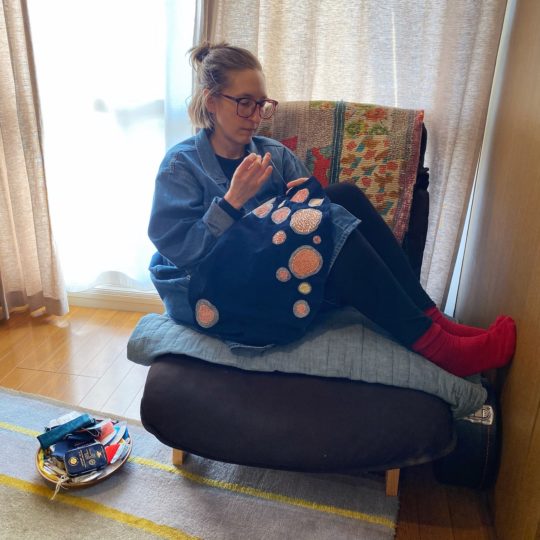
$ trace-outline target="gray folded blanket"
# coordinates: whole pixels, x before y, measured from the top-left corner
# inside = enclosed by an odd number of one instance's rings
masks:
[[[369,322],[353,309],[345,308],[322,314],[304,338],[292,344],[276,347],[258,352],[246,349],[230,349],[224,342],[176,323],[166,315],[148,314],[139,321],[128,342],[128,358],[137,364],[150,365],[156,357],[167,354],[183,354],[210,362],[255,371],[272,371],[344,378],[419,390],[435,395],[450,404],[455,419],[476,412],[486,401],[487,391],[478,383],[479,377],[464,379],[450,374],[387,337],[369,328]]]

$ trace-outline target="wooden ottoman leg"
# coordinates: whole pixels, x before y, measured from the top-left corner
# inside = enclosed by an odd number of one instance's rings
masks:
[[[185,456],[185,452],[181,450],[174,448],[173,447],[172,455],[172,459],[173,465],[178,466],[182,465],[184,461]]]
[[[399,481],[400,469],[391,469],[386,471],[386,496],[397,496],[398,492]]]

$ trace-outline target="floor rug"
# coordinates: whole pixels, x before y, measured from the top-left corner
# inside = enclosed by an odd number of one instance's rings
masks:
[[[350,476],[285,472],[226,464],[189,455],[181,469],[171,465],[171,451],[146,432],[138,422],[130,421],[128,425],[133,442],[133,450],[129,459],[121,469],[101,483],[82,489],[62,490],[52,501],[53,490],[37,471],[34,460],[39,445],[36,437],[50,420],[77,408],[66,404],[2,389],[0,395],[0,538],[81,539],[122,537],[128,539],[164,538],[243,539],[311,539],[347,539],[386,540],[394,537],[398,506],[397,497],[385,497],[384,475]]]

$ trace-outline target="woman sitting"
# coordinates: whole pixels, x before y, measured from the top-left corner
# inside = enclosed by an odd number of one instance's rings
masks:
[[[351,305],[406,346],[455,375],[465,376],[508,364],[514,352],[517,337],[513,319],[500,316],[488,330],[456,324],[442,314],[418,282],[396,238],[359,188],[349,183],[334,184],[323,190],[294,154],[277,141],[254,135],[262,118],[271,118],[278,102],[268,98],[261,64],[248,50],[223,44],[204,44],[191,50],[191,58],[199,83],[188,110],[195,126],[201,128],[198,134],[174,146],[166,154],[157,177],[148,235],[157,249],[150,266],[153,281],[172,319],[227,341],[232,346],[264,347],[291,342],[302,337],[322,310]]]

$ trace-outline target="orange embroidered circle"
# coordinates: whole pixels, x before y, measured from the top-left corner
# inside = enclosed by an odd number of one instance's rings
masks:
[[[299,300],[294,303],[293,308],[293,312],[295,316],[299,318],[303,318],[310,314],[310,307],[308,303],[304,300]]]
[[[216,307],[207,300],[201,299],[196,302],[195,313],[196,319],[199,325],[204,328],[209,328],[213,326],[218,322],[219,318],[219,313]]]
[[[300,190],[292,197],[290,198],[291,202],[299,203],[303,203],[309,196],[309,190],[306,188],[304,188]]]
[[[314,248],[306,245],[298,248],[293,252],[289,260],[289,268],[294,276],[299,279],[304,279],[315,274],[320,271],[323,261],[321,254]]]
[[[313,238],[313,242],[316,244],[320,244],[322,240],[320,236],[319,235],[315,235]]]
[[[322,218],[322,212],[317,209],[307,208],[309,209],[302,209],[298,210],[292,215],[290,223],[292,229],[299,234],[308,234],[315,231],[318,227]]]
[[[306,282],[302,282],[298,287],[298,291],[303,294],[308,294],[311,292],[312,288],[310,284]]]
[[[288,218],[291,211],[289,207],[285,207],[277,209],[273,212],[271,217],[272,221],[276,224],[279,224],[283,222]]]
[[[309,206],[312,207],[321,206],[324,200],[323,198],[312,198],[308,203]]]
[[[277,245],[284,243],[286,240],[287,236],[285,232],[285,231],[280,230],[282,231],[278,231],[273,235],[272,240],[272,242]]]
[[[261,218],[261,219],[265,217],[269,214],[273,207],[273,203],[269,201],[261,205],[253,210],[253,212],[257,217]]]
[[[279,281],[284,282],[288,281],[291,277],[291,275],[288,269],[284,267],[280,267],[276,272],[276,277]]]

